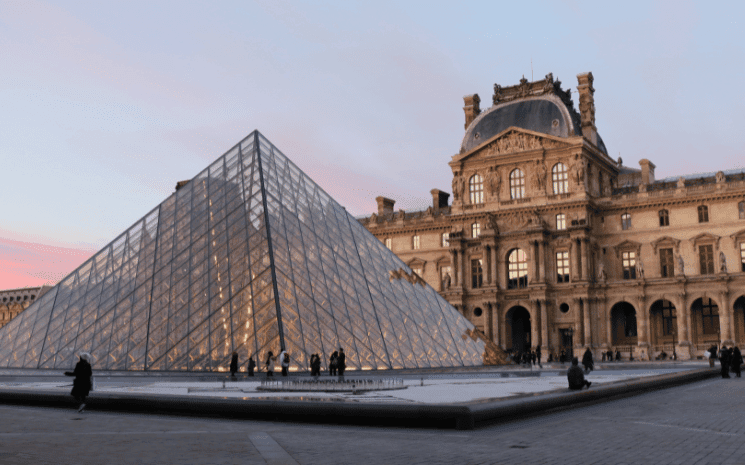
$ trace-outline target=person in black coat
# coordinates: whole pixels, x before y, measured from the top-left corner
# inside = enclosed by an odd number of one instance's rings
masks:
[[[729,373],[731,357],[731,353],[729,349],[723,346],[720,351],[719,358],[720,358],[721,372],[722,378],[730,378]]]
[[[331,355],[329,359],[329,375],[332,376],[336,375],[337,371],[338,363],[338,351],[334,351]]]
[[[339,379],[343,381],[344,373],[346,366],[346,356],[343,348],[340,348],[337,360],[337,366]]]
[[[92,368],[88,360],[89,356],[86,352],[79,354],[80,359],[77,363],[73,372],[65,372],[65,376],[74,376],[73,385],[71,394],[80,405],[78,411],[78,412],[82,412],[86,406],[85,401],[90,392],[92,385]]]
[[[247,366],[248,372],[248,376],[253,378],[256,365],[256,364],[252,356],[250,356],[248,362],[248,368]]]
[[[732,371],[736,374],[736,377],[741,377],[741,365],[743,361],[742,355],[740,349],[736,346],[732,349],[731,354],[732,354],[730,363]]]
[[[583,356],[582,363],[584,366],[586,374],[590,372],[589,371],[593,370],[594,366],[592,353],[589,348],[587,348]]]
[[[238,370],[238,353],[234,351],[232,354],[230,366],[230,372],[231,380],[234,380],[233,381],[237,380],[236,375],[235,375]]]
[[[583,370],[578,366],[579,362],[577,357],[572,358],[572,366],[568,369],[567,374],[568,383],[570,389],[575,390],[581,390],[584,386],[590,387],[592,383],[585,380]]]

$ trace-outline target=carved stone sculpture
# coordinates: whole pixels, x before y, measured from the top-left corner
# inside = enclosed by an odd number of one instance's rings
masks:
[[[720,251],[719,257],[720,259],[720,272],[725,273],[727,273],[727,266],[726,257],[723,251]]]
[[[605,264],[601,263],[598,265],[597,280],[601,282],[605,282],[606,280],[606,274],[604,269],[604,265]]]
[[[636,274],[638,279],[644,279],[644,272],[643,265],[641,260],[637,260],[635,267],[636,267]]]
[[[501,186],[501,178],[498,171],[493,168],[491,168],[486,177],[486,187],[487,191],[492,197],[499,198],[499,193]]]
[[[575,180],[577,184],[584,188],[585,184],[585,163],[582,158],[578,158],[574,164],[574,172]]]
[[[453,193],[454,200],[461,200],[463,192],[465,188],[465,181],[462,176],[454,176],[452,183]]]
[[[446,274],[443,280],[443,289],[446,290],[450,289],[451,283],[451,277],[449,273],[446,273]]]
[[[682,176],[678,178],[677,183],[677,188],[684,188],[685,186],[685,180]]]
[[[546,186],[547,170],[545,163],[541,161],[537,161],[533,180],[534,188],[540,192],[545,193]]]
[[[497,216],[493,214],[489,213],[487,213],[487,218],[488,228],[496,233],[500,232],[499,231],[497,220]]]
[[[685,274],[685,267],[684,260],[682,256],[683,255],[678,255],[677,259],[678,263],[678,271],[681,276],[684,276]]]
[[[723,172],[722,171],[718,171],[715,176],[716,182],[719,183],[723,183],[725,180],[725,176]]]

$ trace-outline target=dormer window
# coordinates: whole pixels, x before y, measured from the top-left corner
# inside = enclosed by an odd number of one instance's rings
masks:
[[[414,235],[412,238],[412,249],[415,250],[419,250],[420,248],[420,236],[418,235]]]

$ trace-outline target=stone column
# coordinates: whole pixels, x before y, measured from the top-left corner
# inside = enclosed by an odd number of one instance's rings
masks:
[[[572,239],[570,242],[570,281],[575,282],[578,280],[577,273],[578,268],[577,263],[578,258],[577,253],[578,249],[576,245],[576,240]]]
[[[637,296],[637,306],[636,311],[637,315],[638,337],[638,345],[641,347],[649,347],[650,343],[649,336],[649,313],[646,309],[646,300],[645,296]]]
[[[690,345],[689,314],[686,303],[686,293],[677,293],[677,301],[675,302],[676,310],[676,314],[679,345]]]
[[[465,287],[464,284],[464,256],[463,251],[458,251],[458,284],[461,289]]]
[[[492,284],[497,287],[500,287],[499,278],[500,274],[497,259],[498,261],[498,248],[496,244],[491,248],[491,259],[490,263],[492,276]]]
[[[498,266],[498,273],[500,285],[501,289],[507,289],[508,275],[507,266],[506,262],[507,258],[499,254],[499,258],[497,266]]]
[[[540,332],[540,342],[541,352],[542,356],[547,356],[549,348],[548,339],[548,335],[547,300],[543,299],[539,299],[538,303],[540,310],[541,321]]]
[[[493,304],[488,301],[485,305],[487,313],[486,324],[486,335],[490,340],[494,341],[493,322]]]
[[[610,326],[607,309],[607,297],[600,297],[596,299],[596,307],[597,315],[603,315],[598,322],[598,339],[601,347],[606,348],[612,345]],[[603,329],[605,329],[605,340],[601,334],[603,333]]]
[[[483,254],[482,259],[482,272],[484,276],[484,285],[487,285],[491,284],[491,272],[489,264],[490,252],[490,245],[482,245]]]
[[[589,248],[588,244],[589,240],[586,238],[581,238],[581,264],[582,280],[589,280]]]
[[[725,291],[719,293],[720,304],[719,308],[722,344],[732,347],[734,345],[732,333],[733,321],[733,313],[729,305],[729,293]]]
[[[539,282],[543,283],[546,281],[545,276],[545,265],[546,261],[545,252],[545,244],[542,238],[538,243],[539,271],[538,269],[539,275]]]
[[[612,307],[608,307],[607,299],[606,297],[605,304],[605,312],[604,312],[606,324],[606,332],[609,345],[613,346],[613,332],[612,311]]]
[[[573,337],[573,346],[578,347],[584,340],[583,322],[582,307],[582,299],[579,297],[574,297],[573,300],[575,310],[574,327],[575,331]]]
[[[584,345],[588,347],[592,347],[592,339],[591,320],[590,316],[591,312],[591,304],[592,304],[590,299],[586,299],[581,302],[583,307],[583,311],[584,323],[583,327]]]
[[[540,343],[540,324],[541,326],[539,306],[536,301],[532,301],[532,307],[531,315],[532,319],[531,330],[531,348],[537,347]]]

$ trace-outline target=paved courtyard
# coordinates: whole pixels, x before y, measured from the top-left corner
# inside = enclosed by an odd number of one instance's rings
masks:
[[[396,464],[468,463],[482,464],[745,464],[745,379],[712,379],[704,381],[590,406],[553,412],[469,431],[341,426],[112,413],[91,411],[79,415],[74,410],[0,405],[0,463],[9,464],[193,463],[236,464]]]

